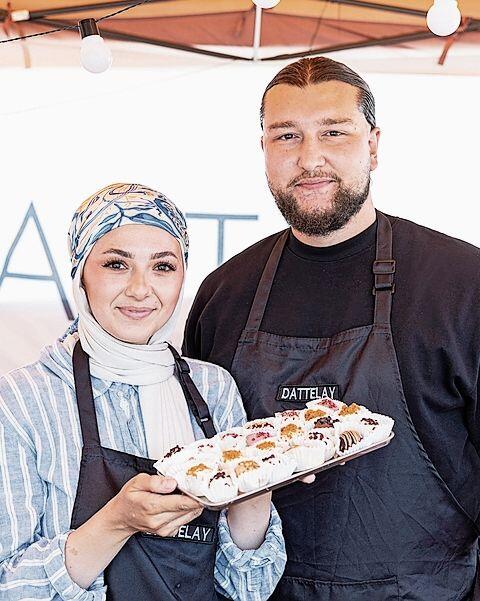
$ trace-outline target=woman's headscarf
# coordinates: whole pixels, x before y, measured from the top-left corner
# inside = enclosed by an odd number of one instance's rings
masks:
[[[69,246],[72,264],[73,292],[79,315],[76,325],[82,347],[89,356],[92,375],[107,381],[138,385],[150,456],[156,457],[170,443],[163,440],[158,451],[158,417],[163,423],[179,421],[179,430],[190,427],[185,439],[181,432],[176,432],[175,423],[169,423],[162,437],[175,438],[175,444],[189,441],[193,436],[182,390],[174,377],[174,358],[166,343],[173,333],[180,310],[183,296],[183,286],[172,315],[163,327],[144,345],[128,343],[117,339],[104,330],[96,320],[91,312],[81,278],[86,259],[94,245],[101,237],[116,228],[130,224],[142,224],[161,228],[170,234],[179,242],[186,268],[189,244],[185,218],[176,206],[161,193],[142,185],[118,183],[107,186],[87,199],[75,212],[69,232]]]
[[[183,215],[175,205],[161,193],[147,187],[136,184],[111,184],[91,196],[81,204],[74,215],[69,232],[69,247],[72,265],[71,275],[73,279],[80,265],[83,265],[86,258],[97,240],[110,231],[122,225],[135,223],[160,227],[177,239],[181,246],[186,264],[188,259],[188,251],[189,243],[185,219]]]

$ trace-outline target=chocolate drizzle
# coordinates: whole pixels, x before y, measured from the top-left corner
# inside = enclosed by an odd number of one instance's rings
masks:
[[[271,460],[276,458],[276,457],[273,453],[272,455],[262,458],[262,462],[269,462]]]
[[[314,426],[314,428],[332,428],[334,427],[334,423],[331,417],[329,416],[325,416],[327,417],[321,417],[315,421]],[[334,420],[337,421],[339,420]]]
[[[267,428],[273,429],[273,425],[268,422],[260,422],[254,423],[256,422],[252,422],[247,426],[249,430],[250,429],[254,430],[256,429],[260,430],[265,428],[269,429]]]
[[[169,458],[173,456],[175,454],[181,451],[183,447],[182,447],[178,445],[169,450],[164,456],[164,458]]]
[[[350,430],[351,431],[346,431],[341,434],[339,438],[339,451],[344,452],[350,449],[354,445],[360,442],[363,438],[361,434],[356,431]]]
[[[379,422],[376,420],[372,418],[362,418],[361,421],[363,423],[374,426],[379,425]]]

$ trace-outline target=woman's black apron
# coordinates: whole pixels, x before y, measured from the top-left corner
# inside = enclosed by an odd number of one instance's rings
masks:
[[[416,432],[407,407],[396,357],[390,322],[395,266],[392,256],[392,233],[390,221],[377,211],[376,259],[373,265],[375,305],[374,324],[341,332],[329,338],[298,338],[274,335],[259,330],[288,231],[279,236],[262,274],[245,328],[239,340],[231,371],[239,386],[250,419],[271,415],[276,411],[305,407],[305,401],[324,395],[364,405],[373,411],[390,415],[395,421],[393,442],[385,448],[318,475],[314,485],[296,484],[276,492],[273,500],[282,518],[288,558],[285,574],[271,599],[285,601],[452,601],[472,598],[476,570],[478,529],[454,497],[430,460]]]
[[[105,570],[104,577],[107,588],[107,601],[211,601],[219,599],[214,588],[214,569],[216,553],[218,513],[204,510],[201,516],[187,525],[182,526],[176,537],[162,537],[141,533],[132,536]],[[115,496],[126,482],[139,473],[156,474],[153,460],[102,447],[100,441],[91,384],[88,358],[78,342],[73,352],[73,366],[77,399],[83,442],[83,447],[78,485],[70,528],[77,528],[103,507],[111,498]],[[175,359],[175,369],[190,408],[206,437],[215,436],[215,430],[207,406],[190,377],[188,365],[171,346]]]

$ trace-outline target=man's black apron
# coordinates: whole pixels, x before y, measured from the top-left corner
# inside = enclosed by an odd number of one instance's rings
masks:
[[[177,537],[162,537],[140,533],[133,535],[105,570],[104,575],[108,601],[211,601],[219,599],[214,589],[214,569],[216,553],[218,513],[204,510],[201,516],[180,529]],[[73,363],[76,391],[83,442],[83,447],[77,493],[70,528],[77,528],[103,507],[111,498],[115,496],[126,482],[139,473],[156,474],[153,460],[102,447],[100,441],[91,384],[88,358],[78,342],[73,352]],[[206,437],[215,436],[215,430],[207,406],[190,377],[188,365],[171,346],[175,358],[176,372],[190,408]]]
[[[259,330],[288,231],[279,236],[262,274],[245,328],[240,338],[232,366],[232,373],[239,386],[249,419],[271,415],[276,411],[305,407],[305,400],[336,390],[339,399],[364,405],[373,411],[389,415],[395,419],[395,437],[389,446],[319,475],[313,485],[296,484],[276,492],[273,500],[282,518],[288,558],[285,574],[271,599],[285,601],[447,601],[471,599],[476,569],[478,528],[458,503],[430,460],[415,430],[405,399],[392,336],[390,321],[395,265],[392,255],[392,232],[390,222],[382,213],[377,212],[376,260],[373,265],[375,303],[374,324],[339,332],[330,338],[299,338],[275,335]]]

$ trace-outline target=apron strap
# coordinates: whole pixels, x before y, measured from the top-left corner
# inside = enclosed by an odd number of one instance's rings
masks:
[[[372,268],[375,279],[372,293],[375,297],[375,302],[374,321],[375,325],[384,324],[390,324],[392,301],[392,296],[395,290],[394,276],[395,270],[395,261],[392,257],[392,230],[390,222],[384,214],[377,210],[377,225],[376,258]]]
[[[265,311],[275,275],[289,234],[289,228],[280,234],[271,252],[263,270],[251,307],[244,331],[246,335],[258,333]]]
[[[84,445],[88,444],[101,447],[92,389],[89,365],[89,358],[81,346],[80,341],[76,342],[73,353],[73,372],[81,429]],[[188,364],[170,344],[169,346],[175,360],[175,371],[180,383],[188,405],[201,429],[207,438],[211,438],[217,434],[207,405],[189,375],[190,368]]]
[[[472,600],[470,601],[480,601],[480,556],[477,550],[477,563],[475,579]]]
[[[187,362],[183,359],[172,345],[168,344],[170,350],[174,356],[175,364],[175,373],[180,383],[188,405],[197,423],[204,433],[207,438],[211,438],[216,435],[216,431],[208,407],[206,403],[200,394],[189,374],[190,368]]]
[[[89,366],[89,358],[81,346],[80,341],[76,341],[72,356],[74,381],[82,435],[84,445],[100,446],[100,440],[97,421],[92,389]]]
[[[392,229],[389,219],[381,212],[377,210],[377,227],[376,258],[372,267],[375,280],[373,290],[375,297],[375,304],[374,321],[375,325],[382,324],[390,324],[392,298],[395,288],[394,280],[395,262],[392,257]],[[247,340],[259,331],[273,283],[274,277],[280,261],[284,247],[288,239],[289,229],[280,234],[272,250],[262,273],[252,304],[246,324],[243,337]]]

